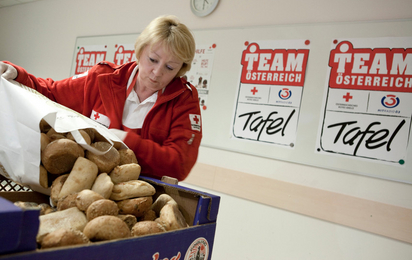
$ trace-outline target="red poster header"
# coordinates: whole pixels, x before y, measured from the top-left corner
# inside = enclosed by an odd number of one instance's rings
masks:
[[[119,45],[119,46],[116,50],[115,54],[114,55],[114,62],[116,65],[120,65],[129,62],[134,61],[136,60],[135,53],[134,49],[129,50],[124,47],[123,45]]]
[[[87,71],[93,66],[100,62],[105,60],[106,58],[106,51],[85,51],[84,47],[82,47],[77,54],[76,59],[76,63],[75,74],[79,74],[83,73]]]
[[[243,50],[241,64],[242,64],[241,83],[258,84],[276,85],[299,86],[303,87],[307,62],[309,53],[309,49],[297,49],[299,50],[291,49],[261,49],[257,43],[251,43],[244,52]]]
[[[329,82],[329,87],[334,88],[368,90],[406,92],[412,92],[412,48],[378,48],[372,49],[364,48],[355,49],[350,41],[343,41],[337,45],[335,49],[331,51],[329,63],[331,70]]]

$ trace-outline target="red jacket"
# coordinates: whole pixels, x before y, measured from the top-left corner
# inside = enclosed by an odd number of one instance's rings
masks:
[[[159,91],[157,101],[145,118],[140,134],[129,131],[124,141],[127,146],[135,152],[138,162],[142,169],[142,175],[160,178],[165,175],[176,178],[180,181],[185,179],[196,162],[202,135],[198,94],[196,88],[180,78],[176,78],[166,87],[163,93]],[[37,78],[30,74],[24,69],[13,64],[9,63],[17,69],[18,73],[16,80],[22,84],[35,89],[50,99],[91,118],[93,110],[106,116],[110,121],[110,128],[126,130],[122,124],[122,117],[126,96],[127,82],[133,70],[137,65],[133,62],[117,66],[111,63],[101,62],[90,69],[85,76],[78,76],[58,81],[50,79]]]

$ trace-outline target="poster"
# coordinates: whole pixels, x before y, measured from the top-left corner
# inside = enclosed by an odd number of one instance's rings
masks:
[[[213,44],[209,46],[206,45],[196,46],[196,50],[194,59],[192,63],[191,69],[184,76],[192,85],[196,87],[199,95],[199,103],[202,110],[207,110],[207,100],[209,92],[212,74],[214,55],[216,47],[216,44]]]
[[[78,75],[83,73],[87,71],[92,67],[98,63],[102,61],[106,60],[107,49],[107,45],[88,45],[86,46],[78,46],[77,48],[76,59],[76,65],[74,74]]]
[[[329,68],[326,82],[324,108],[318,135],[318,145],[317,152],[333,154],[340,156],[349,156],[358,158],[362,160],[371,160],[399,165],[404,165],[411,131],[412,101],[412,38],[397,37],[391,38],[349,39],[341,39],[333,41],[329,59]]]
[[[241,56],[241,73],[235,109],[232,131],[232,138],[244,139],[250,141],[261,142],[293,148],[295,144],[299,113],[300,109],[306,73],[306,69],[309,53],[310,40],[284,40],[280,41],[274,41],[246,42],[244,51]]]

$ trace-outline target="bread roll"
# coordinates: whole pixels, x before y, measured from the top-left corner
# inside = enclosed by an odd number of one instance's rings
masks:
[[[103,198],[108,199],[110,198],[112,191],[114,185],[110,177],[107,173],[100,173],[97,177],[91,189],[93,191],[94,191],[102,196]]]
[[[89,136],[91,141],[91,143],[95,142],[95,132],[98,132],[93,128],[88,128],[84,129],[81,130],[85,131]]]
[[[149,210],[145,212],[143,216],[138,220],[143,221],[149,221],[147,220],[153,221],[158,217],[155,212],[154,210],[150,209]]]
[[[65,139],[66,137],[66,133],[59,133],[54,130],[56,129],[51,128],[46,134],[50,139],[51,142],[59,139]]]
[[[161,224],[168,231],[175,230],[187,227],[188,226],[185,219],[179,209],[177,205],[167,203],[169,204],[164,205],[160,211],[160,216],[155,221]]]
[[[51,232],[44,237],[41,243],[41,249],[73,245],[84,244],[90,243],[89,239],[80,231],[78,230],[60,228],[52,232]]]
[[[88,222],[83,231],[84,234],[92,241],[99,241],[117,239],[130,237],[130,230],[126,223],[119,218],[115,216],[109,216],[99,216]]]
[[[47,146],[41,154],[41,160],[43,165],[49,173],[54,174],[61,174],[69,172],[73,167],[74,164],[79,157],[84,157],[84,149],[75,142],[71,140],[67,139],[58,139],[48,144]]]
[[[118,217],[126,223],[129,228],[130,229],[134,228],[133,227],[137,222],[137,218],[133,215],[127,214],[129,215],[117,215],[117,217]]]
[[[140,176],[141,168],[139,164],[135,163],[131,163],[129,164],[125,164],[117,166],[111,171],[110,175],[109,175],[112,180],[113,183],[116,184],[123,182],[126,182],[132,180],[138,180],[139,176]]]
[[[86,211],[86,216],[88,221],[100,216],[107,215],[117,216],[119,212],[119,210],[118,206],[114,201],[106,199],[102,199],[100,200],[94,201],[94,202],[90,204]]]
[[[45,215],[56,211],[57,210],[56,208],[52,208],[49,204],[44,203],[40,203],[42,204],[39,204],[40,209],[41,209],[40,211],[40,215]]]
[[[36,239],[38,243],[41,243],[42,239],[49,233],[61,228],[70,229],[70,228],[76,230],[82,231],[86,225],[87,222],[86,215],[82,212],[76,207],[72,207],[65,210],[53,212],[46,215],[43,215],[39,217],[40,222],[39,229]]]
[[[140,197],[142,198],[138,198],[123,200],[117,203],[119,210],[119,214],[130,214],[135,216],[138,218],[143,216],[147,210],[149,210],[152,203],[153,202],[152,197]]]
[[[106,142],[96,142],[90,145],[100,151],[107,151],[105,154],[101,155],[95,154],[89,151],[86,151],[86,158],[89,158],[88,159],[96,164],[98,168],[100,173],[110,173],[113,169],[115,167],[120,164],[120,156],[118,151],[108,143]]]
[[[156,191],[154,187],[150,184],[144,181],[140,180],[133,180],[125,182],[124,182],[117,184],[114,185],[110,199],[118,201],[127,199],[131,198],[142,197],[150,196],[154,195]]]
[[[41,152],[45,151],[44,150],[51,141],[49,137],[44,133],[41,133]]]
[[[76,201],[77,193],[74,193],[67,195],[62,198],[58,200],[57,205],[57,210],[62,210],[67,209],[72,207],[76,207]]]
[[[164,205],[168,204],[166,203],[172,204],[176,204],[174,205],[178,206],[176,201],[169,195],[165,193],[163,194],[161,194],[155,201],[151,207],[152,210],[158,215],[160,215],[160,211]]]
[[[54,180],[51,186],[50,197],[53,205],[56,206],[59,199],[59,195],[64,183],[67,179],[69,175],[70,174],[63,174],[65,175],[61,175]]]
[[[79,130],[79,132],[82,136],[87,144],[90,145],[91,143],[91,139],[88,133],[84,130]],[[73,136],[72,133],[69,132],[66,136],[67,138],[76,142],[77,142]]]
[[[92,186],[96,178],[98,171],[96,164],[85,158],[79,157],[76,161],[66,181],[65,181],[58,197],[59,199],[67,195],[78,192],[82,191],[84,189],[91,189]]]
[[[120,149],[119,152],[120,157],[120,161],[119,165],[121,165],[133,163],[138,163],[135,153],[130,149]]]
[[[42,118],[39,124],[40,132],[43,133],[47,133],[51,128],[51,126],[43,119]]]
[[[101,199],[104,199],[104,197],[97,193],[93,191],[88,189],[85,189],[80,192],[77,195],[75,199],[75,204],[79,210],[80,209],[82,211],[86,211],[89,206],[94,202]]]
[[[166,230],[161,224],[154,221],[140,221],[135,224],[131,230],[131,235],[134,236],[141,236],[159,233],[165,232]]]
[[[48,173],[46,169],[45,169],[43,165],[40,165],[39,170],[39,183],[43,188],[47,189],[48,187]]]

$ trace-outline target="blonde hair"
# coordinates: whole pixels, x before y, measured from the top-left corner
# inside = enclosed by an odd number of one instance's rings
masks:
[[[144,48],[147,46],[151,47],[158,43],[162,43],[167,50],[171,52],[172,55],[181,60],[183,64],[180,70],[177,74],[177,77],[183,76],[190,68],[195,55],[195,41],[193,36],[189,29],[184,24],[180,23],[177,17],[170,15],[166,16],[161,16],[155,19],[151,22],[149,24],[138,37],[135,43],[135,55],[138,62]]]

